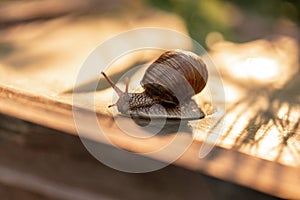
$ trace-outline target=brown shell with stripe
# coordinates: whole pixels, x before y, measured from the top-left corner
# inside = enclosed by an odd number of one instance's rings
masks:
[[[149,67],[146,71],[141,83],[147,95],[154,99],[158,99],[159,101],[174,104],[178,104],[179,101],[183,102],[190,98],[196,94],[202,91],[205,86],[207,81],[208,75],[207,69],[205,64],[200,57],[195,54],[194,53],[180,50],[172,50],[164,53],[153,63]]]

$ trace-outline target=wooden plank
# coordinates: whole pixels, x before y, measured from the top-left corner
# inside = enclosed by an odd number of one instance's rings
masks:
[[[139,199],[193,199],[201,197],[207,199],[224,199],[241,198],[246,195],[246,199],[262,199],[275,200],[276,198],[252,190],[247,188],[205,176],[203,174],[172,165],[160,170],[154,172],[139,174],[122,173],[103,165],[92,157],[82,144],[79,138],[56,130],[47,128],[21,120],[14,118],[0,115],[0,194],[2,198],[31,200],[40,199]],[[104,145],[99,143],[96,145]]]
[[[190,122],[187,128],[176,134],[159,135],[146,140],[126,135],[119,127],[112,115],[111,110],[107,109],[113,92],[106,87],[101,79],[96,92],[90,90],[89,83],[83,84],[81,92],[74,95],[81,100],[81,104],[73,105],[72,92],[78,71],[90,51],[98,44],[114,34],[133,28],[144,26],[154,26],[167,27],[186,33],[183,22],[175,16],[149,11],[143,17],[132,15],[126,17],[114,16],[78,16],[76,20],[69,16],[59,17],[42,23],[34,20],[24,24],[13,24],[1,30],[0,46],[1,50],[0,73],[0,112],[9,115],[72,134],[77,135],[76,125],[73,114],[73,108],[81,115],[82,119],[94,120],[93,104],[90,97],[96,101],[96,119],[101,125],[111,142],[123,149],[137,153],[152,152],[166,145],[178,134],[183,144],[178,144],[178,148],[182,146],[186,139],[194,139],[192,144],[184,154],[174,163],[179,166],[197,171],[274,195],[286,198],[298,198],[300,194],[297,188],[300,180],[299,173],[300,158],[299,121],[299,84],[298,61],[298,45],[293,39],[284,37],[272,41],[262,40],[239,45],[226,42],[219,43],[214,46],[210,54],[222,74],[226,99],[222,99],[222,95],[214,93],[216,75],[211,72],[209,80],[210,88],[196,98],[199,105],[212,115],[200,121]],[[157,55],[146,50],[146,53],[136,54],[113,66],[109,72],[115,79],[128,69],[140,61],[141,54],[145,56],[143,61],[152,59]],[[218,102],[226,104],[226,115],[219,118],[224,125],[222,129],[218,129],[218,123],[213,130],[209,129],[215,110],[220,108],[219,104],[212,105],[210,95]],[[199,159],[199,150],[210,137],[220,137],[214,149],[204,159]],[[108,143],[104,137],[100,137],[87,123],[80,131],[80,136],[95,140],[100,143]],[[150,158],[165,162],[170,162],[168,154],[173,154],[171,149],[163,154],[155,154]],[[252,71],[257,66],[265,66],[272,72],[260,73]],[[129,129],[134,127],[130,118],[118,117],[123,123],[130,124]],[[98,74],[92,82],[98,81]],[[139,134],[147,133],[143,129]],[[285,66],[284,71],[279,66]],[[137,23],[128,23],[133,21]]]
[[[290,167],[249,156],[239,152],[218,147],[215,147],[208,157],[201,159],[198,158],[199,149],[201,148],[202,143],[198,141],[194,141],[187,151],[174,163],[183,167],[189,169],[203,172],[212,176],[236,183],[268,193],[285,198],[296,198],[300,195],[297,189],[300,180],[298,168]],[[75,127],[72,116],[72,111],[70,106],[58,106],[56,101],[47,100],[47,107],[40,108],[38,105],[45,105],[45,98],[41,99],[37,98],[30,105],[27,101],[31,101],[30,95],[24,95],[25,101],[18,91],[18,97],[10,98],[3,96],[10,93],[8,88],[5,92],[1,92],[1,112],[25,119],[47,126],[71,133],[76,134]],[[123,132],[117,128],[111,127],[111,120],[106,116],[98,115],[99,119],[105,126],[112,131],[106,132],[110,138],[114,140],[114,143],[122,148],[138,152],[146,152],[158,148],[169,139],[160,136],[152,138],[146,142],[134,139],[123,134]],[[14,105],[15,110],[3,110],[9,105]],[[85,111],[83,115],[88,119],[90,112]],[[90,128],[86,130],[87,135],[92,135]],[[155,159],[165,160],[161,157]],[[59,119],[58,116],[64,116]],[[53,124],[54,121],[59,123]],[[22,108],[22,112],[18,111]],[[47,114],[47,118],[43,117]],[[32,112],[35,117],[32,117]]]

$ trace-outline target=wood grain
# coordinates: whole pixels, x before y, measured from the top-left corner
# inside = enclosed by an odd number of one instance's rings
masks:
[[[78,71],[89,52],[112,35],[137,27],[154,26],[169,28],[185,33],[187,32],[182,21],[176,16],[151,10],[142,13],[130,14],[123,10],[119,15],[66,15],[41,21],[34,19],[41,13],[33,13],[25,24],[16,15],[18,23],[11,23],[14,19],[1,16],[1,20],[10,21],[8,26],[0,30],[0,79],[0,112],[5,114],[77,136],[95,141],[99,145],[105,145],[110,148],[114,145],[131,152],[141,153],[152,152],[165,146],[177,136],[183,141],[192,140],[192,144],[174,164],[186,169],[199,172],[260,191],[284,198],[297,199],[300,195],[298,188],[300,184],[299,99],[299,81],[298,62],[298,45],[293,39],[284,37],[271,41],[265,40],[239,44],[224,42],[217,44],[210,53],[222,75],[226,99],[215,93],[214,87],[220,87],[214,83],[215,74],[210,73],[209,86],[201,96],[197,96],[196,100],[205,111],[212,114],[200,122],[192,122],[178,133],[172,129],[165,130],[169,134],[161,134],[146,140],[125,134],[117,125],[115,115],[107,107],[111,102],[113,91],[99,79],[98,73],[89,82],[84,83],[78,93],[72,94]],[[156,53],[146,51],[128,57],[113,66],[108,73],[116,81],[123,73],[141,61],[148,61],[156,57]],[[239,66],[246,67],[259,61],[267,62],[275,66],[285,66],[284,76],[281,68],[276,68],[273,79],[266,81],[266,77],[255,77],[251,70],[247,69],[248,74],[231,73],[232,70],[239,70]],[[220,117],[220,122],[224,122],[223,130],[217,127],[210,129],[211,119],[219,104],[226,104],[226,114]],[[212,151],[204,158],[199,159],[199,151],[205,144],[209,137],[218,137],[219,139]],[[161,154],[154,154],[149,158],[162,162],[170,162],[170,156],[177,148],[173,148]],[[104,136],[100,137],[93,128],[95,120],[100,124],[110,142]],[[74,121],[74,109],[87,124],[82,125],[78,134],[78,121]],[[131,119],[120,116],[119,120],[130,128],[134,125]],[[98,82],[97,91],[91,91],[88,84]],[[80,99],[80,104],[73,105],[74,96]],[[217,104],[211,105],[211,95],[216,99]],[[71,12],[75,8],[66,8],[63,13]],[[135,134],[148,134],[144,129]],[[261,57],[257,60],[249,60],[247,56],[254,58]],[[2,168],[3,172],[11,173],[7,168]],[[7,6],[8,11],[15,8]],[[253,49],[250,56],[248,48]],[[184,142],[178,144],[178,150]],[[187,48],[189,44],[182,44]]]

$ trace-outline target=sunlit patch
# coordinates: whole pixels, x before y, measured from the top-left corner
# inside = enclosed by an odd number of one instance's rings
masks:
[[[259,40],[241,44],[236,44],[224,41],[218,42],[212,46],[214,60],[221,70],[224,78],[233,81],[237,81],[241,83],[245,86],[253,87],[256,86],[264,86],[268,85],[274,88],[282,88],[287,81],[298,71],[298,60],[297,56],[298,49],[296,41],[290,38],[284,37],[280,37],[273,41],[263,40]]]
[[[196,120],[192,121],[189,122],[189,126],[193,129],[193,137],[195,140],[204,141],[208,143],[214,144],[219,141],[222,132],[224,127],[223,124],[225,123],[224,112],[224,111],[219,110],[200,120]]]
[[[297,122],[299,120],[300,116],[300,112],[299,107],[295,108],[294,109],[290,111],[288,120],[292,122]]]
[[[256,58],[250,58],[246,59],[244,67],[248,77],[250,78],[259,80],[272,79],[276,78],[279,74],[279,70],[278,63],[274,60],[270,58],[262,57],[258,57]]]
[[[258,147],[255,151],[255,154],[260,155],[261,155],[265,158],[270,160],[275,159],[278,154],[278,147],[280,144],[280,133],[273,124],[268,132],[261,137],[257,144],[259,148]],[[260,130],[264,133],[265,131],[264,129]]]
[[[235,85],[228,83],[226,83],[226,87],[224,88],[225,92],[226,102],[229,103],[235,102],[242,98],[245,94],[245,91],[241,88]]]
[[[232,63],[231,69],[232,71],[232,75],[238,78],[249,80],[249,79],[255,81],[264,81],[262,82],[272,81],[277,78],[280,78],[280,72],[278,64],[276,61],[270,58],[264,57],[256,57],[254,58],[247,58],[244,60]]]
[[[288,116],[287,114],[289,109],[289,107],[287,103],[284,103],[279,109],[277,115],[278,118],[282,120],[282,119],[286,120]]]

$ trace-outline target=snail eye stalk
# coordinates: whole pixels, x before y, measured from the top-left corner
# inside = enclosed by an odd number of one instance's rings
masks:
[[[101,73],[107,81],[115,91],[118,95],[119,97],[123,95],[123,91],[120,90],[115,84],[116,83],[112,83],[114,82],[103,72],[101,72]]]
[[[125,93],[127,95],[128,95],[128,91],[129,79],[127,76],[125,82],[126,82]]]

